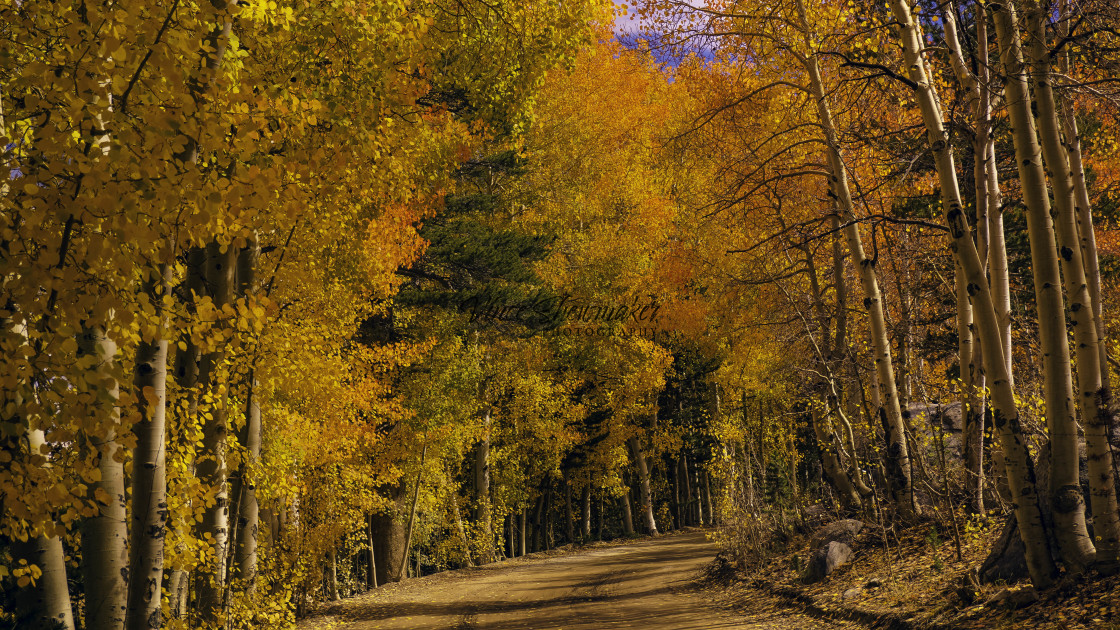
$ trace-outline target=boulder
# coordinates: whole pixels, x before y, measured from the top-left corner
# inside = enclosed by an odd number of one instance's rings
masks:
[[[814,551],[831,542],[841,542],[849,546],[853,546],[856,536],[864,525],[861,521],[853,519],[845,519],[831,523],[820,528],[811,536],[810,547]]]
[[[854,553],[850,545],[837,541],[831,541],[813,551],[803,578],[804,583],[813,583],[821,581],[839,567],[848,562]]]

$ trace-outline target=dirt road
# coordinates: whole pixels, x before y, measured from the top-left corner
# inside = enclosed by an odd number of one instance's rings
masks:
[[[810,630],[843,627],[787,611],[771,610],[742,617],[716,605],[709,594],[699,589],[696,582],[702,568],[712,560],[717,548],[699,531],[621,545],[597,548],[556,557],[519,559],[475,569],[435,575],[386,586],[370,593],[350,599],[332,609],[330,616],[311,621],[308,628],[340,621],[342,630],[404,629],[575,630],[630,628],[653,630],[746,629]]]

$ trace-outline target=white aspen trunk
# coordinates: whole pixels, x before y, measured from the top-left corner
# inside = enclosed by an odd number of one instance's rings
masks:
[[[1110,377],[1108,365],[1107,337],[1102,312],[1100,268],[1092,214],[1092,205],[1089,195],[1085,174],[1080,140],[1071,98],[1063,98],[1061,105],[1061,126],[1075,191],[1076,211],[1080,248],[1092,303],[1093,316],[1097,325],[1098,345],[1100,354],[1101,380],[1104,387],[1110,390]],[[1069,35],[1069,21],[1072,17],[1069,0],[1060,0],[1058,34],[1063,37]],[[1063,48],[1059,56],[1060,72],[1066,76],[1071,76],[1068,46]]]
[[[628,445],[638,474],[639,484],[639,495],[641,503],[640,509],[647,531],[651,535],[656,536],[658,532],[653,510],[650,481],[650,474],[646,459],[640,445],[639,439],[635,436],[628,439]]]
[[[75,626],[72,606],[67,585],[67,577],[64,552],[61,537],[40,535],[25,542],[15,539],[12,544],[13,559],[21,559],[38,567],[42,572],[35,584],[24,591],[17,591],[19,596],[14,603],[18,621],[35,630],[74,630]],[[22,443],[23,438],[17,437],[6,443],[22,451],[19,456],[41,455],[45,442],[45,435],[43,429],[29,429],[26,434],[26,447]],[[26,324],[22,321],[13,321],[16,306],[9,302],[3,305],[8,316],[0,316],[0,326],[5,330],[11,330],[20,337],[20,344],[26,345],[28,338]],[[12,390],[0,390],[0,410],[6,410],[8,405],[17,410],[22,408],[25,401],[21,392],[27,385],[24,381]],[[4,420],[11,422],[22,421],[19,417],[12,418],[5,415]]]
[[[1078,235],[1075,185],[1061,136],[1056,100],[1053,93],[1049,51],[1045,36],[1047,15],[1035,1],[1027,1],[1028,12],[1024,16],[1027,26],[1036,112],[1042,144],[1042,154],[1050,176],[1057,213],[1055,221],[1062,273],[1069,302],[1069,316],[1072,327],[1077,368],[1076,376],[1085,434],[1096,551],[1103,562],[1114,563],[1120,560],[1120,526],[1109,436],[1111,422],[1110,393],[1101,377],[1102,369],[1097,326]],[[1077,431],[1074,412],[1070,409],[1073,477],[1060,488],[1051,487],[1054,500],[1062,499],[1063,505],[1055,504],[1055,514],[1068,505],[1083,512],[1084,508],[1077,472]],[[1093,540],[1086,538],[1077,554],[1092,554]],[[1078,504],[1072,504],[1075,495]]]
[[[968,69],[957,35],[956,14],[951,2],[943,11],[946,38],[954,71],[963,87],[969,90],[974,110],[974,183],[976,192],[977,226],[976,246],[981,261],[989,266],[991,296],[995,304],[1006,368],[1013,386],[1013,375],[1010,328],[1010,293],[1003,219],[1002,196],[1000,191],[991,123],[991,105],[993,90],[989,70],[987,19],[980,4],[974,5],[976,30],[976,73]],[[974,348],[973,357],[980,355]]]
[[[1047,426],[1051,445],[1052,466],[1049,491],[1054,522],[1054,533],[1064,562],[1071,571],[1079,572],[1093,559],[1095,551],[1086,527],[1084,503],[1079,484],[1077,427],[1058,251],[1041,153],[1031,112],[1032,104],[1026,76],[1017,17],[1013,5],[992,5],[1005,76],[1006,101],[1012,126],[1016,158],[1027,216],[1043,366]]]
[[[162,334],[154,340],[142,340],[137,347],[134,387],[140,421],[132,428],[138,442],[133,452],[131,525],[129,545],[129,571],[126,622],[127,630],[155,630],[162,627],[161,597],[163,586],[164,560],[164,543],[167,523],[166,432],[168,341]],[[171,266],[162,265],[157,282],[149,282],[145,291],[157,306],[170,288]],[[172,600],[177,600],[173,589]]]
[[[27,626],[30,630],[75,630],[74,618],[67,586],[67,579],[64,552],[61,538],[57,536],[48,537],[40,535],[25,543],[16,542],[13,546],[14,555],[38,566],[41,573],[34,586],[28,588],[29,593],[22,593],[22,597],[30,597],[31,602],[19,602],[21,607],[25,605],[29,608],[30,617],[19,621],[30,622]],[[20,629],[26,626],[18,625]]]
[[[17,543],[16,553],[26,558],[28,563],[37,565],[42,573],[31,591],[33,600],[31,610],[33,628],[75,630],[74,618],[67,585],[67,575],[63,547],[61,537],[40,535],[27,543]],[[44,443],[44,431],[36,429],[28,432],[28,453],[40,453]]]
[[[527,555],[527,538],[528,516],[529,507],[526,507],[518,513],[520,524],[518,533],[519,553],[518,555],[523,556]]]
[[[259,504],[257,500],[253,469],[259,460],[262,442],[262,428],[258,386],[255,367],[250,367],[246,381],[245,424],[239,439],[246,452],[246,460],[241,462],[236,478],[231,480],[231,495],[236,500],[237,510],[234,562],[232,576],[238,580],[247,592],[252,592],[256,589],[258,536],[259,530]],[[246,248],[239,253],[237,263],[238,292],[250,306],[255,304],[257,290],[256,269],[261,252],[259,243],[254,235]]]
[[[201,479],[216,490],[215,504],[205,509],[200,531],[210,533],[214,539],[212,563],[201,570],[198,602],[202,623],[211,623],[217,619],[224,605],[224,585],[226,570],[229,514],[225,464],[225,445],[227,429],[222,406],[214,405],[212,420],[204,424],[203,447],[204,459],[195,467]],[[207,35],[202,56],[205,72],[189,82],[191,95],[198,108],[223,60],[232,32],[232,21],[226,12],[237,6],[237,0],[212,0],[213,7],[226,18]],[[232,248],[227,248],[226,259],[222,269],[207,269],[207,279],[210,283],[216,304],[226,304],[232,287]],[[188,134],[183,151],[174,157],[187,163],[197,163],[199,149],[196,139]],[[211,352],[210,361],[203,383],[208,383],[220,355]],[[208,245],[207,266],[217,265],[217,244]],[[207,364],[207,357],[203,357],[203,364]],[[212,277],[211,270],[216,272]]]
[[[974,357],[972,339],[973,315],[968,293],[968,283],[958,262],[955,271],[957,310],[957,328],[959,343],[958,355],[961,383],[961,408],[963,435],[963,457],[965,465],[965,484],[968,510],[975,514],[983,514],[983,409],[976,409],[978,398],[976,394],[977,387],[983,387],[982,382],[977,384],[973,367],[977,362]]]
[[[581,528],[580,526],[582,541],[585,543],[590,540],[591,534],[591,494],[590,485],[586,485],[582,490],[581,499]]]
[[[622,517],[623,532],[625,536],[631,536],[635,534],[634,530],[629,493],[628,488],[619,499],[620,508]]]
[[[119,387],[112,373],[112,365],[117,349],[116,344],[98,327],[88,327],[79,334],[79,356],[94,357],[96,361],[87,373],[85,385],[99,398],[106,398],[92,405],[93,412],[100,416],[103,405],[112,405],[106,420],[113,426],[102,439],[89,435],[89,446],[97,451],[100,480],[91,484],[91,492],[99,512],[82,523],[82,566],[85,603],[84,627],[90,630],[110,630],[124,627],[127,596],[127,519],[124,471],[121,447],[116,438],[120,415],[116,402],[119,398]]]
[[[367,570],[367,584],[374,589],[378,588],[376,564],[376,557],[373,530],[373,521],[372,516],[367,518],[366,526],[367,532],[367,543],[369,547],[369,556]],[[469,551],[467,555],[469,559]]]
[[[475,449],[475,463],[474,467],[475,479],[477,521],[481,529],[485,545],[481,553],[480,562],[485,563],[492,560],[491,542],[492,536],[490,486],[490,471],[489,460],[491,432],[491,411],[488,407],[484,413],[482,420],[482,435]]]
[[[940,105],[928,79],[924,61],[920,55],[923,39],[905,0],[891,0],[890,4],[902,43],[909,77],[913,83],[934,156],[941,188],[943,212],[950,230],[951,246],[968,283],[967,288],[972,300],[974,320],[979,332],[986,370],[990,377],[994,425],[1000,432],[1009,485],[1015,498],[1014,506],[1026,552],[1026,560],[1032,581],[1036,587],[1043,588],[1053,583],[1055,568],[1049,550],[1047,536],[1039,505],[1034,468],[1023,432],[1001,345],[995,307],[982,264],[963,212],[949,136],[943,125]]]
[[[218,392],[226,390],[219,381],[226,356],[224,346],[204,354],[200,362],[199,379],[210,403],[204,407],[206,415],[203,424],[203,442],[201,455],[196,466],[197,474],[205,486],[214,489],[215,501],[204,509],[200,530],[204,535],[209,534],[213,542],[208,553],[207,561],[199,570],[198,609],[205,624],[218,619],[223,609],[227,568],[229,535],[229,490],[227,479],[228,402],[226,396]],[[232,303],[235,254],[233,246],[224,246],[212,241],[207,247],[206,278],[212,293],[214,304],[219,308]]]
[[[815,53],[809,53],[802,59],[810,80],[810,89],[816,103],[818,120],[825,136],[830,192],[836,198],[852,263],[858,274],[864,296],[863,303],[870,321],[872,348],[880,397],[879,413],[884,414],[887,442],[886,456],[887,476],[898,508],[904,516],[912,515],[915,510],[908,448],[880,290],[874,261],[864,251],[859,226],[854,213],[854,205],[840,148],[836,127],[829,107],[827,94]],[[815,49],[808,23],[804,1],[796,0],[807,52]]]
[[[414,487],[413,495],[401,558],[400,569],[394,581],[400,581],[404,573],[405,568],[409,565],[408,558],[410,551],[412,538],[417,512],[419,494],[423,475],[424,467],[428,445],[425,443],[422,450],[416,481]]]

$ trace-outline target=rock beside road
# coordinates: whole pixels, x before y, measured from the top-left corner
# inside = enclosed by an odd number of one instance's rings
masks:
[[[863,523],[854,519],[846,519],[823,526],[812,535],[810,543],[811,550],[808,564],[802,578],[805,583],[814,583],[823,580],[836,569],[849,561],[854,553],[853,547],[859,532],[863,527]]]

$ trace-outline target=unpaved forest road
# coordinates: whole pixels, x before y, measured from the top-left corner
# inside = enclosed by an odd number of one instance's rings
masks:
[[[403,629],[576,630],[635,628],[654,630],[694,630],[707,629],[796,630],[846,627],[781,610],[744,617],[716,607],[695,584],[702,568],[712,560],[718,548],[701,532],[690,532],[622,545],[598,548],[556,557],[519,559],[471,570],[439,574],[388,586],[351,599],[331,611],[343,630]],[[305,627],[319,627],[332,619],[320,617]]]

